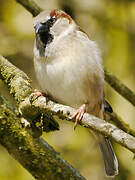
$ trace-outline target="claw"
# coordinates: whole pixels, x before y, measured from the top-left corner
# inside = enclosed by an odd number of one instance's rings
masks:
[[[32,104],[33,100],[33,98],[36,99],[41,96],[45,96],[44,93],[40,92],[39,90],[35,89],[33,93],[32,92],[29,98],[30,103]]]
[[[76,120],[74,126],[74,130],[75,130],[79,122],[82,120],[83,116],[86,111],[87,104],[83,104],[71,118],[73,119],[76,118]]]

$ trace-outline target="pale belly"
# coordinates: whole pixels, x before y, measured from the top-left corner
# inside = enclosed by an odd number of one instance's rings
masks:
[[[67,60],[62,61],[64,60],[58,61],[60,60],[56,61],[53,61],[48,63],[44,63],[41,61],[36,61],[34,62],[35,66],[35,70],[37,75],[37,78],[42,89],[42,90],[50,95],[57,101],[60,103],[71,106],[75,108],[77,108],[81,106],[81,105],[85,103],[89,103],[91,108],[93,108],[101,99],[103,95],[103,88],[97,87],[97,83],[95,81],[94,76],[92,72],[91,73],[87,72],[89,71],[87,65],[83,64],[78,65],[73,61],[71,66],[71,62]],[[76,68],[79,67],[81,68]]]

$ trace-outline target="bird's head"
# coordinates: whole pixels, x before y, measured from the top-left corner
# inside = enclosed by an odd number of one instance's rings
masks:
[[[64,36],[66,36],[69,32],[73,30],[75,26],[75,23],[71,17],[63,11],[61,10],[55,10],[49,11],[51,10],[46,10],[42,12],[39,15],[34,18],[34,25],[36,36],[36,40],[38,44],[37,45],[40,43],[41,44],[45,47],[57,38]]]

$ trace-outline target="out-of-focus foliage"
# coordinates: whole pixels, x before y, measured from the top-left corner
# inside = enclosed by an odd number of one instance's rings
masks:
[[[102,56],[104,61],[104,65],[116,75],[130,88],[134,90],[135,88],[135,12],[135,1],[131,0],[123,0],[119,1],[113,0],[70,0],[66,1],[60,0],[38,0],[37,2],[42,8],[46,9],[61,8],[70,13],[81,27],[88,33],[90,38],[97,41],[102,52]],[[32,60],[33,56],[34,31],[32,23],[32,16],[21,6],[14,1],[16,0],[0,0],[0,54],[7,57],[14,64],[24,71],[32,78],[34,87],[38,88],[38,86],[34,75],[33,64]],[[101,154],[93,136],[88,133],[84,128],[78,127],[74,133],[72,123],[62,122],[60,131],[47,134],[44,134],[44,138],[58,151],[61,152],[61,155],[82,173],[87,179],[100,180],[106,179]],[[18,164],[15,160],[11,158],[5,150],[0,145],[0,180],[22,180],[30,180],[34,179],[29,173]],[[125,100],[107,85],[106,86],[106,96],[115,111],[122,116],[123,119],[130,124],[132,128],[135,128],[135,111],[133,106]],[[120,172],[119,176],[114,179],[119,180],[134,180],[135,174],[135,160],[133,160],[133,154],[119,145],[114,144],[114,147],[119,160]],[[0,81],[0,91],[7,96],[8,92],[5,92],[5,86]]]

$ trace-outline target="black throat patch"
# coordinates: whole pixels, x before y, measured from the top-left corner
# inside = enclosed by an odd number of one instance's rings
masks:
[[[36,44],[37,48],[39,51],[41,56],[44,56],[45,50],[47,45],[51,43],[52,42],[54,38],[52,34],[50,34],[50,29],[56,21],[56,18],[51,17],[49,20],[44,23],[41,23],[42,28],[40,32],[40,28],[39,31],[36,35]]]

